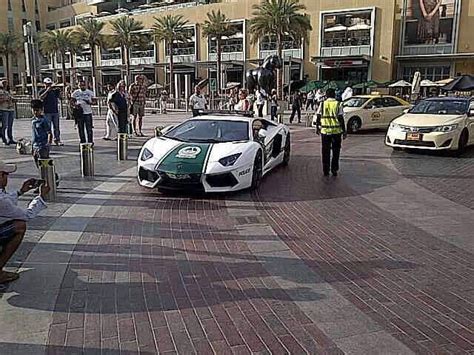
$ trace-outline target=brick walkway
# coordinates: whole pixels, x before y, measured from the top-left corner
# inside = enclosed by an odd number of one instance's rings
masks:
[[[38,235],[23,258],[24,275],[0,298],[0,311],[5,310],[4,322],[32,324],[28,332],[7,330],[0,335],[0,353],[19,354],[156,354],[264,353],[361,354],[466,354],[474,351],[473,262],[472,253],[474,152],[470,151],[463,159],[392,152],[383,147],[382,134],[375,132],[351,137],[345,144],[341,176],[336,179],[320,178],[319,141],[310,131],[299,127],[293,131],[293,156],[289,168],[279,169],[267,177],[258,192],[200,197],[166,196],[140,189],[134,180],[133,163],[124,165],[95,182],[79,182],[85,191],[74,190],[70,197],[63,191],[61,208],[37,221],[30,233]],[[34,282],[54,285],[36,295],[31,288]],[[444,211],[437,219],[430,215],[430,209]],[[79,180],[65,174],[68,184]],[[457,223],[446,229],[446,218]],[[106,152],[100,159],[108,160]]]

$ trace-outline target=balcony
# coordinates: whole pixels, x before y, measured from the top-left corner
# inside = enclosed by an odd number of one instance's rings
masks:
[[[173,59],[175,63],[192,63],[196,62],[196,57],[194,45],[193,47],[177,48],[173,48],[174,54]],[[166,58],[166,62],[169,63],[169,55],[167,55]]]
[[[428,55],[442,55],[451,54],[454,52],[454,48],[453,44],[439,44],[435,45],[421,45],[403,46],[403,55],[407,56]]]
[[[303,57],[303,51],[300,49],[287,49],[283,50],[283,57],[286,59],[290,58],[295,58],[302,59]],[[260,50],[259,54],[259,58],[261,59],[265,59],[265,58],[270,55],[274,55],[278,54],[276,49],[274,50]]]
[[[154,48],[149,50],[143,51],[135,51],[131,53],[131,65],[143,65],[152,64],[156,63],[155,54]]]
[[[85,68],[92,67],[92,61],[89,60],[81,61],[76,60],[76,67],[79,68]]]
[[[362,55],[371,56],[371,45],[360,45],[358,46],[345,46],[323,47],[321,49],[321,57],[335,57],[356,56],[360,56]]]
[[[121,54],[119,53],[103,53],[101,56],[100,66],[120,66],[122,65],[122,61]]]

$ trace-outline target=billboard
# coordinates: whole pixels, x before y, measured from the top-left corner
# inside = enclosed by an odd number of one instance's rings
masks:
[[[456,15],[460,0],[405,0],[405,35],[404,42],[405,46],[420,45],[441,45],[452,44],[454,41]]]

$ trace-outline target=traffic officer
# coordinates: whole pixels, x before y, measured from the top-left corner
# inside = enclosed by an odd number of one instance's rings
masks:
[[[342,104],[336,100],[335,89],[328,89],[326,92],[327,99],[321,103],[317,111],[316,128],[316,134],[321,135],[322,149],[322,154],[323,170],[324,176],[329,176],[330,170],[334,176],[337,176],[339,168],[339,159],[342,142],[342,139],[347,138],[346,127],[344,121]],[[331,150],[332,152],[332,161],[331,158]]]

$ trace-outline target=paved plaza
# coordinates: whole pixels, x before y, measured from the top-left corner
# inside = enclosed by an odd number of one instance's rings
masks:
[[[71,121],[62,121],[64,147],[54,147],[52,156],[62,179],[56,202],[30,224],[24,241],[9,267],[21,270],[21,278],[0,290],[0,354],[246,354],[250,353],[267,354],[472,354],[474,350],[474,149],[459,158],[438,154],[394,152],[383,145],[384,132],[378,131],[352,135],[344,142],[340,177],[323,178],[320,160],[320,140],[309,127],[292,125],[292,158],[289,166],[269,174],[258,191],[209,196],[165,195],[139,187],[136,180],[136,157],[146,138],[133,138],[130,143],[130,161],[116,161],[116,143],[102,141],[104,121],[96,119],[95,178],[81,178],[77,134]],[[19,164],[18,172],[11,176],[10,188],[18,188],[20,181],[37,174],[31,157],[17,155],[13,147],[0,147],[0,159]],[[150,137],[155,126],[183,120],[184,114],[146,116],[144,132]],[[16,121],[17,138],[29,135],[29,120]],[[23,205],[32,196],[21,197]]]

